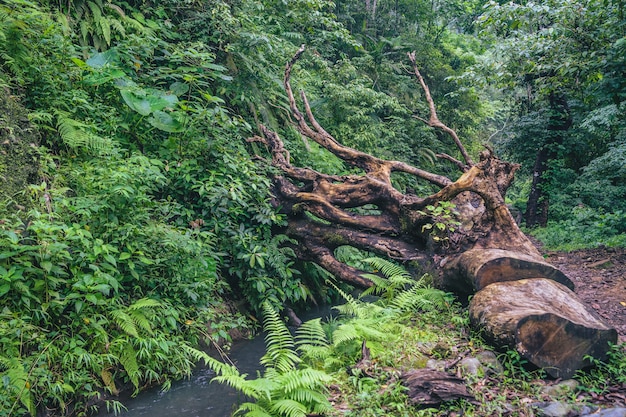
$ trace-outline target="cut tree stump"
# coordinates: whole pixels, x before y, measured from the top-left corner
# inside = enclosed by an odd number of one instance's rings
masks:
[[[407,396],[412,404],[426,407],[439,405],[443,402],[458,399],[474,400],[474,398],[467,390],[464,380],[448,373],[431,369],[414,369],[403,373],[400,378],[404,386],[408,388]]]
[[[442,284],[444,288],[460,295],[469,295],[481,290],[492,283],[540,277],[550,279],[560,283],[573,290],[575,285],[565,274],[539,257],[522,253],[499,249],[471,249],[457,256],[444,266],[443,279]]]
[[[587,356],[605,361],[611,343],[617,343],[617,332],[579,299],[573,291],[558,282],[543,278],[533,278],[490,284],[475,294],[470,303],[470,320],[473,326],[482,330],[487,338],[496,345],[514,348],[531,363],[543,369],[550,375],[556,378],[570,378],[578,370],[591,366]]]

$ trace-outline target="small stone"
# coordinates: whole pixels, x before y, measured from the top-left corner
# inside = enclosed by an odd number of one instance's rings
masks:
[[[504,372],[504,368],[494,352],[485,350],[487,351],[482,351],[475,356],[483,366],[487,368],[485,374],[500,374]]]
[[[550,385],[546,386],[542,389],[542,393],[546,395],[553,396],[561,396],[569,394],[576,391],[578,386],[578,381],[572,379],[568,379],[554,385]]]
[[[560,402],[545,402],[543,403],[534,403],[533,405],[537,411],[537,415],[541,417],[564,417],[574,410],[571,405]]]
[[[481,376],[485,375],[485,369],[481,363],[477,358],[470,357],[464,359],[460,362],[460,366],[464,375]]]
[[[446,365],[445,361],[430,359],[426,362],[426,368],[436,370],[442,371],[445,370]]]

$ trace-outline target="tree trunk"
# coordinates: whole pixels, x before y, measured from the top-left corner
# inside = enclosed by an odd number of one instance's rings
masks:
[[[591,365],[588,356],[604,360],[609,343],[617,343],[617,332],[605,323],[593,310],[589,308],[566,286],[545,278],[532,278],[515,281],[498,282],[487,286],[475,294],[470,303],[470,319],[472,324],[482,330],[489,340],[498,345],[513,348],[532,363],[542,368],[553,377],[566,379],[572,377],[576,370]]]
[[[483,289],[493,283],[540,277],[551,279],[573,290],[575,286],[568,277],[553,266],[545,262],[542,258],[517,252],[499,249],[473,249],[464,252],[456,257],[444,266],[442,286],[451,291],[461,294],[472,294]]]
[[[554,375],[569,375],[573,370],[586,365],[585,355],[603,359],[609,348],[607,341],[616,341],[616,333],[577,300],[571,291],[573,284],[563,273],[545,262],[535,247],[520,230],[505,204],[505,195],[519,166],[499,159],[488,149],[480,153],[478,162],[473,161],[455,132],[439,120],[429,89],[417,67],[414,54],[409,54],[415,76],[423,90],[430,112],[429,118],[418,118],[431,127],[445,132],[455,144],[461,159],[444,153],[436,156],[458,167],[461,174],[456,181],[398,161],[383,160],[343,145],[319,125],[312,113],[305,93],[300,94],[304,113],[299,109],[289,81],[293,66],[304,51],[303,45],[285,68],[284,85],[296,128],[304,136],[316,142],[352,167],[361,171],[361,175],[328,175],[309,168],[292,166],[290,156],[278,134],[263,126],[259,127],[262,134],[248,140],[265,143],[271,154],[270,164],[279,172],[273,179],[274,204],[288,216],[288,226],[283,231],[298,243],[292,246],[300,259],[314,262],[340,279],[358,287],[372,286],[362,271],[344,264],[335,257],[335,249],[346,244],[401,262],[431,262],[442,270],[441,284],[464,295],[478,291],[472,302],[475,325],[486,326],[495,343],[515,347],[534,364],[551,369]],[[391,175],[394,171],[409,174],[438,188],[435,194],[424,196],[401,192],[392,186]],[[519,304],[508,319],[505,311],[514,303],[498,293],[490,297],[491,289],[516,288],[523,282],[527,283],[515,302]],[[453,203],[459,226],[452,225],[447,217],[451,214],[449,203]],[[571,302],[576,304],[575,311],[563,317],[560,311],[569,311]],[[534,309],[521,309],[527,298]],[[532,290],[533,283],[537,283],[539,290]],[[566,343],[552,343],[562,338]]]
[[[545,174],[549,167],[549,162],[557,156],[558,150],[558,146],[563,143],[563,136],[572,124],[572,120],[569,107],[566,99],[564,95],[553,92],[549,97],[550,109],[551,113],[547,129],[547,136],[546,141],[542,147],[538,150],[533,170],[531,189],[528,200],[525,218],[527,227],[546,226],[548,219],[549,203],[548,194],[545,189],[547,183]]]

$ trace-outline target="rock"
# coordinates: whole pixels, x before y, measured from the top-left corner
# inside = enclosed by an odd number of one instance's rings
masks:
[[[568,379],[557,384],[545,386],[542,390],[542,393],[551,396],[561,396],[566,395],[570,393],[575,392],[578,386],[578,381],[572,379]]]
[[[430,359],[426,362],[426,367],[427,369],[431,369],[441,371],[445,370],[446,366],[446,361]]]
[[[470,357],[464,359],[460,362],[460,366],[463,374],[465,375],[480,376],[484,376],[486,369],[477,358]]]
[[[626,408],[620,407],[615,408],[605,409],[585,414],[580,413],[580,416],[607,417],[626,417]]]
[[[535,403],[531,405],[537,410],[537,416],[542,417],[565,417],[569,415],[573,410],[573,405],[567,404],[560,402],[556,401],[554,402]]]
[[[485,374],[485,375],[492,374],[500,374],[505,371],[503,367],[498,359],[495,353],[491,351],[482,351],[475,356],[480,362],[483,366],[487,368]]]

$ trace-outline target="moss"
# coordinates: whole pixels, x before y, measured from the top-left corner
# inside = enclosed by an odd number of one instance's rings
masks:
[[[38,181],[39,163],[39,135],[36,129],[29,121],[27,115],[27,110],[22,107],[14,96],[6,89],[0,89],[0,203],[0,215],[4,215],[7,210],[15,210],[22,207],[26,208],[29,206],[28,197],[25,192],[27,186]]]

